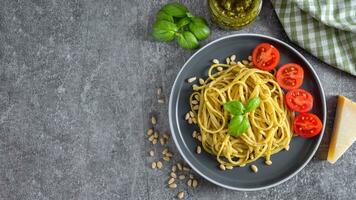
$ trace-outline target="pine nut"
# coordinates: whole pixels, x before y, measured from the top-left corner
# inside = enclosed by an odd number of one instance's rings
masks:
[[[258,172],[258,170],[257,166],[253,165],[250,166],[252,167],[250,167],[253,172],[256,173]]]
[[[170,175],[172,178],[177,178],[177,176],[175,172],[171,172]]]
[[[149,153],[152,158],[154,155],[154,151],[152,149]]]
[[[168,181],[168,185],[169,185],[175,182],[175,179],[174,178],[170,178]]]
[[[224,171],[225,169],[226,171],[226,167],[222,164],[218,166],[220,167],[219,168]]]
[[[194,105],[198,104],[198,101],[197,100],[193,100],[190,102]]]
[[[177,163],[178,170],[181,171],[182,171],[183,167],[182,166],[180,163]]]
[[[173,188],[172,189],[177,187],[177,184],[175,183],[171,183],[173,184],[169,184],[169,188]]]
[[[197,137],[198,141],[200,141],[201,143],[202,139],[201,135],[200,135],[198,136]]]
[[[244,65],[248,65],[249,63],[250,62],[246,60],[242,60],[242,62]]]
[[[155,169],[157,165],[156,162],[152,162],[151,167],[153,169]]]
[[[200,87],[198,85],[194,84],[193,83],[192,88],[194,90],[196,90]]]
[[[189,179],[187,183],[188,186],[191,187],[192,187],[192,179]]]
[[[164,99],[158,99],[158,103],[163,104],[165,103]]]
[[[150,136],[154,133],[153,129],[151,128],[150,127],[147,131],[147,135]]]
[[[229,64],[230,62],[230,58],[228,56],[226,59],[226,64]]]
[[[286,149],[284,150],[289,151],[290,147],[289,145],[284,148]]]
[[[195,116],[193,112],[191,111],[189,111],[190,116],[193,118]]]
[[[178,199],[183,199],[185,195],[184,191],[182,191],[177,194]]]
[[[152,144],[155,144],[153,145],[157,144],[158,140],[157,142],[157,139],[153,139]]]
[[[188,120],[190,117],[189,113],[190,112],[186,113],[185,118],[185,120]]]
[[[151,122],[154,126],[157,122],[157,120],[155,116],[152,116],[151,118]]]
[[[267,165],[272,165],[272,161],[270,160],[266,160],[265,163]]]
[[[232,170],[233,168],[233,166],[226,166],[226,169]]]
[[[199,154],[201,153],[201,147],[199,146],[197,146],[196,153]]]
[[[194,138],[198,137],[197,136],[197,132],[195,131],[193,131],[192,136]]]
[[[200,85],[204,85],[205,81],[201,78],[199,78],[199,83]]]
[[[193,108],[193,110],[198,110],[199,109],[199,105],[195,105]]]
[[[163,156],[164,155],[168,152],[168,148],[165,148],[162,152]]]
[[[163,160],[168,161],[170,161],[170,157],[165,156],[164,155]]]
[[[196,77],[192,77],[188,79],[187,82],[190,83],[194,82],[197,78]]]
[[[231,65],[235,65],[238,64],[234,61],[231,61],[230,64]]]
[[[160,140],[160,144],[163,145],[165,144],[165,140],[162,136],[159,140]]]
[[[154,135],[151,136],[147,139],[152,142],[155,138],[154,139]]]
[[[192,118],[192,122],[195,124],[197,124],[197,122],[196,118]]]
[[[184,180],[185,179],[185,175],[181,175],[177,178],[179,178],[179,180]]]
[[[231,55],[230,59],[231,61],[235,61],[236,57],[236,55]]]
[[[193,189],[194,188],[196,188],[198,184],[198,182],[195,178],[192,182]]]
[[[223,68],[221,67],[217,67],[217,70],[221,72],[222,70],[223,72]]]
[[[157,168],[160,169],[164,166],[163,165],[161,161],[157,161]]]
[[[219,60],[217,59],[213,59],[212,62],[216,64],[219,64]]]
[[[177,168],[177,166],[175,165],[173,165],[171,170],[172,172],[176,172]]]
[[[251,61],[252,61],[252,56],[248,56],[248,60]]]
[[[184,165],[183,170],[184,171],[190,171],[190,168],[189,167],[185,167]]]
[[[160,96],[162,93],[162,88],[158,87],[160,88],[157,88],[156,93],[157,96]]]
[[[173,154],[169,152],[165,154],[167,155],[165,156],[169,157],[173,157]]]
[[[193,122],[191,118],[188,119],[188,124],[192,124]]]

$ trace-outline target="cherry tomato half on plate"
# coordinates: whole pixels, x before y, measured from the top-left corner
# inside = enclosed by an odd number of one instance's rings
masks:
[[[286,103],[289,108],[294,111],[299,112],[306,112],[312,109],[313,105],[313,97],[308,91],[301,89],[295,89],[287,92],[286,97]]]
[[[298,88],[302,85],[304,77],[304,72],[303,68],[299,65],[294,63],[287,63],[279,68],[277,72],[276,77],[278,82],[281,87],[287,90],[290,90]]]
[[[294,132],[298,134],[300,136],[306,138],[310,138],[315,136],[319,134],[323,126],[321,120],[316,115],[309,113],[302,113],[295,117],[293,126]]]
[[[254,66],[262,70],[269,71],[275,68],[279,62],[280,56],[279,51],[272,45],[268,43],[262,43],[258,45],[257,45],[253,51],[252,54],[252,59]]]

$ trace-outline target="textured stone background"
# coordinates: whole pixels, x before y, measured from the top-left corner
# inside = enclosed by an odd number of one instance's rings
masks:
[[[52,0],[0,0],[0,199],[173,199],[179,189],[167,190],[165,181],[169,170],[166,162],[163,170],[151,170],[148,164],[155,159],[148,156],[148,150],[152,148],[145,136],[145,131],[149,126],[148,118],[150,113],[155,112],[158,116],[160,131],[168,130],[167,105],[158,105],[154,90],[161,85],[167,98],[175,76],[180,68],[193,52],[180,49],[175,43],[166,44],[153,42],[149,34],[155,13],[165,2],[156,0],[145,1],[137,0],[70,0],[66,1]],[[315,157],[301,172],[286,183],[271,189],[255,192],[239,192],[227,190],[216,186],[200,178],[200,186],[195,190],[186,190],[184,184],[178,186],[188,192],[188,199],[356,199],[356,144],[333,166]],[[336,104],[336,95],[342,94],[356,101],[356,78],[334,69],[297,47],[312,64],[319,75],[327,95],[328,109],[328,120],[325,138],[318,154],[322,154],[326,148],[331,131]],[[269,35],[290,43],[277,18],[269,1],[265,1],[262,12],[255,23],[241,31],[224,31],[212,24],[212,35],[203,44],[226,35],[237,33],[257,33]],[[187,1],[183,1],[192,12],[205,17],[209,17],[205,0]],[[169,146],[175,154],[175,160],[181,160],[171,140]],[[156,150],[161,150],[160,145],[156,145]]]

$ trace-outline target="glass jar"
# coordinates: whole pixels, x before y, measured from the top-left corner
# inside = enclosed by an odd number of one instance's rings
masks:
[[[261,10],[262,6],[262,0],[208,0],[208,4],[211,15],[212,20],[222,28],[233,29],[240,29],[254,21],[259,14]]]

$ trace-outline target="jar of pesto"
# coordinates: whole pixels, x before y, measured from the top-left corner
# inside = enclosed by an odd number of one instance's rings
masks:
[[[254,21],[260,12],[262,5],[262,0],[208,0],[208,4],[212,19],[216,23],[222,28],[235,29],[239,29],[249,24]]]

